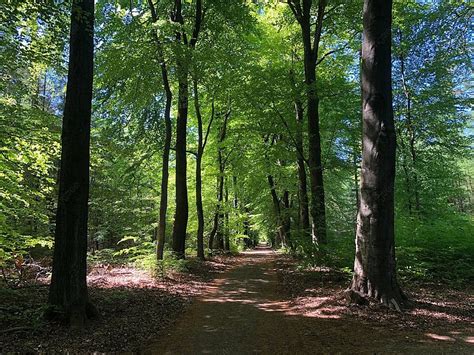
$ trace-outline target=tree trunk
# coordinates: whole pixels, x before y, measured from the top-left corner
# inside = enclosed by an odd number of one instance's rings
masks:
[[[209,248],[212,249],[218,248],[220,249],[224,249],[223,229],[222,227],[223,219],[224,215],[222,210],[223,206],[222,207],[224,196],[224,186],[225,168],[226,162],[224,158],[224,148],[221,146],[225,139],[227,134],[227,126],[228,120],[230,116],[230,110],[224,115],[224,121],[219,133],[218,142],[219,147],[218,150],[218,155],[219,175],[217,181],[217,203],[216,210],[214,218],[213,228],[210,234],[209,243]]]
[[[311,192],[310,207],[310,211],[312,219],[312,230],[313,240],[320,245],[326,243],[325,193],[324,192],[323,175],[319,121],[319,100],[316,88],[316,70],[319,47],[326,4],[326,0],[320,0],[318,4],[318,8],[314,38],[311,34],[312,18],[311,9],[313,1],[309,0],[303,0],[301,8],[299,1],[290,0],[288,2],[300,25],[303,43],[304,53],[304,64],[307,104],[308,132],[308,143],[309,157],[308,161],[310,177],[310,188]]]
[[[88,317],[95,315],[95,310],[89,302],[86,279],[87,269],[87,237],[89,182],[91,105],[93,80],[93,60],[94,0],[78,0],[73,2],[71,16],[69,65],[67,87],[62,130],[62,147],[59,186],[58,207],[56,217],[55,244],[54,248],[52,278],[49,293],[49,302],[50,308],[46,315],[51,318],[59,318],[72,325],[82,326]]]
[[[163,257],[166,233],[166,221],[167,213],[168,191],[169,169],[169,157],[172,134],[172,130],[170,113],[172,100],[172,96],[167,76],[167,72],[163,59],[162,69],[162,73],[166,96],[165,117],[165,138],[162,159],[162,168],[161,191],[160,201],[159,222],[157,236],[157,259],[162,261]]]
[[[304,110],[303,105],[296,91],[297,90],[293,71],[290,71],[290,78],[294,92],[294,98],[295,113],[297,125],[297,129],[295,141],[296,141],[298,173],[298,187],[299,209],[300,226],[305,234],[309,234],[310,225],[309,216],[309,205],[307,187],[307,177],[304,156],[303,133]]]
[[[230,252],[230,238],[229,231],[230,233],[229,226],[229,204],[228,206],[229,198],[228,181],[229,180],[225,179],[225,188],[224,203],[225,207],[224,218],[224,250],[228,252]]]
[[[391,77],[391,22],[392,0],[365,0],[363,21],[364,27],[362,50],[363,139],[360,199],[356,238],[356,250],[353,280],[346,294],[348,301],[356,302],[371,297],[388,306],[399,310],[403,300],[403,295],[399,287],[396,276],[394,237],[394,191],[396,139],[393,116]]]
[[[285,190],[283,194],[282,201],[283,206],[284,210],[282,217],[282,224],[284,232],[284,238],[283,242],[284,246],[292,247],[291,238],[291,217],[290,213],[291,207],[289,196],[289,191]]]
[[[399,56],[401,68],[400,67],[403,89],[406,101],[406,120],[408,135],[408,142],[409,150],[412,162],[413,177],[413,181],[414,185],[413,192],[415,200],[415,211],[418,212],[420,211],[420,203],[418,183],[418,178],[416,168],[416,160],[417,158],[415,144],[416,137],[412,119],[412,101],[410,93],[406,79],[405,70],[405,60],[403,54]],[[402,34],[400,30],[399,34],[400,38],[400,45],[402,42]]]
[[[182,12],[182,0],[175,0],[173,17],[172,15],[172,21],[180,25],[176,33],[176,41],[178,46],[183,45],[187,48],[178,47],[179,51],[177,61],[177,74],[179,87],[178,92],[178,108],[176,134],[176,207],[173,229],[173,251],[176,257],[181,259],[185,259],[185,246],[188,218],[187,166],[186,143],[189,93],[188,88],[189,64],[192,56],[188,53],[188,49],[194,49],[198,39],[203,17],[202,0],[197,0],[194,22],[194,26],[191,38],[189,41],[184,28],[184,20]]]
[[[280,201],[277,194],[273,176],[269,174],[267,177],[268,182],[272,199],[276,221],[275,240],[275,247],[279,248],[284,245],[286,239],[281,210]]]
[[[171,116],[170,116],[172,101],[172,94],[169,81],[167,68],[163,53],[163,50],[161,42],[155,30],[153,30],[152,35],[155,41],[157,48],[157,57],[160,64],[164,91],[166,100],[164,116],[165,124],[165,138],[162,159],[162,170],[160,203],[159,218],[159,222],[156,239],[157,244],[156,251],[158,260],[162,260],[163,258],[166,233],[166,226],[168,195],[169,165],[169,156],[171,144],[172,134]],[[151,0],[148,0],[153,22],[157,22],[158,18],[153,4]]]
[[[197,80],[193,78],[193,86],[195,110],[198,123],[198,144],[196,160],[196,180],[195,184],[196,194],[196,205],[198,221],[197,242],[197,255],[201,260],[205,260],[204,249],[204,217],[202,197],[202,174],[201,170],[202,166],[202,155],[203,157],[205,142],[204,144],[202,115],[200,110],[198,86]],[[212,122],[212,116],[209,125],[209,129]]]
[[[185,245],[188,217],[188,202],[187,179],[187,160],[186,143],[187,127],[188,105],[188,72],[187,63],[180,61],[178,67],[179,86],[178,97],[178,108],[176,134],[176,207],[173,230],[173,251],[176,257],[183,260],[185,256]]]

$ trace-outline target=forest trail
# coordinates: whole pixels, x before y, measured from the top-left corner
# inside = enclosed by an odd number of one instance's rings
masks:
[[[325,308],[322,304],[318,316],[310,316],[296,312],[289,300],[280,294],[276,266],[277,254],[269,248],[260,247],[255,250],[242,253],[239,262],[231,269],[214,280],[194,303],[155,343],[139,352],[148,354],[294,354],[335,353],[458,353],[469,353],[473,348],[464,343],[459,347],[447,342],[434,341],[412,330],[402,331],[380,327],[376,321],[372,323],[346,318],[335,309]]]

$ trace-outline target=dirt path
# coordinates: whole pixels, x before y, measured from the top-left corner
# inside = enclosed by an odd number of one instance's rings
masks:
[[[321,309],[316,315],[309,316],[296,311],[290,302],[278,294],[278,282],[275,264],[276,254],[267,248],[259,248],[253,251],[244,253],[237,265],[212,282],[203,294],[177,321],[171,329],[163,334],[152,346],[144,349],[143,353],[176,354],[250,354],[254,353],[269,354],[355,353],[474,353],[474,347],[464,338],[452,342],[428,337],[412,330],[402,331],[355,319],[345,318],[332,310]]]

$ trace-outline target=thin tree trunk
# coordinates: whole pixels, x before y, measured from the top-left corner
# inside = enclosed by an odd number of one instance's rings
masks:
[[[201,170],[202,166],[202,157],[203,153],[202,144],[203,139],[202,136],[202,119],[200,114],[201,113],[197,114],[198,118],[198,150],[196,160],[196,180],[195,184],[196,194],[196,205],[198,221],[197,242],[197,255],[201,260],[205,260],[204,249],[204,217],[202,195],[202,174]],[[196,112],[198,112],[198,105],[196,97],[196,93],[197,89],[195,88],[195,100]],[[195,87],[198,85],[195,83]]]
[[[402,53],[399,57],[401,68],[401,74],[403,89],[406,101],[406,115],[408,135],[408,142],[409,150],[412,162],[413,175],[413,179],[414,187],[413,192],[415,200],[415,209],[418,213],[420,210],[420,202],[418,184],[418,178],[416,168],[416,162],[417,158],[415,144],[416,137],[413,125],[412,116],[412,101],[411,96],[409,91],[405,73],[405,59]],[[399,30],[400,44],[402,41],[402,34]]]
[[[270,189],[274,210],[276,220],[275,241],[275,247],[281,247],[284,242],[285,237],[284,234],[282,218],[281,213],[280,201],[277,194],[273,176],[269,174],[267,178]]]
[[[197,255],[201,260],[205,260],[204,249],[204,215],[202,197],[202,174],[201,170],[202,166],[202,159],[210,130],[214,117],[214,103],[212,103],[211,117],[209,121],[205,137],[203,134],[203,122],[200,107],[199,98],[198,83],[196,78],[193,78],[193,88],[195,109],[198,123],[198,146],[196,160],[196,205],[198,220],[197,245]]]
[[[210,234],[209,243],[209,248],[213,249],[217,248],[222,249],[224,248],[224,244],[222,228],[223,211],[224,187],[225,168],[226,162],[224,158],[224,148],[221,146],[225,139],[227,134],[227,126],[228,120],[230,116],[230,109],[224,116],[224,121],[219,133],[218,142],[219,147],[218,150],[218,155],[219,175],[217,181],[217,203],[216,210],[214,218],[213,228]]]
[[[184,21],[182,13],[182,0],[175,0],[174,13],[172,18],[173,22],[179,24],[181,28],[176,34],[176,40],[178,44],[186,46],[187,48],[180,48],[177,61],[177,73],[179,86],[178,93],[178,108],[176,132],[176,208],[173,229],[173,251],[176,257],[181,259],[185,259],[185,247],[188,217],[187,167],[186,144],[188,109],[189,94],[188,89],[189,63],[192,58],[187,49],[194,49],[196,45],[202,22],[203,15],[202,6],[202,0],[197,0],[192,37],[189,41],[185,32],[180,32],[184,26]]]
[[[326,233],[325,196],[324,190],[322,161],[321,154],[321,143],[319,123],[319,100],[316,87],[316,70],[320,40],[321,40],[323,22],[326,4],[326,0],[319,0],[318,4],[318,8],[314,38],[311,34],[311,29],[313,18],[311,11],[313,0],[303,0],[301,5],[300,1],[290,0],[288,3],[300,25],[303,43],[304,53],[304,64],[307,104],[308,132],[309,169],[311,197],[310,202],[310,211],[312,219],[312,233],[314,241],[319,244],[323,244],[327,242]]]
[[[392,0],[365,0],[363,21],[364,27],[362,50],[363,137],[361,185],[356,240],[356,251],[353,278],[349,289],[346,293],[349,302],[361,302],[368,297],[374,298],[386,305],[399,310],[404,297],[398,284],[396,276],[394,237],[394,190],[396,147],[396,137],[393,117],[391,75],[391,34]]]
[[[294,92],[294,100],[295,112],[297,127],[295,142],[297,147],[298,183],[299,213],[300,226],[305,234],[309,234],[310,229],[309,210],[309,205],[307,187],[307,177],[304,156],[303,133],[304,111],[303,104],[298,96],[293,70],[290,73],[290,79]]]
[[[159,221],[156,240],[157,244],[156,251],[158,261],[163,259],[166,231],[166,225],[168,197],[169,164],[169,156],[171,144],[172,134],[171,116],[172,94],[169,81],[167,68],[163,53],[162,44],[155,30],[153,30],[152,34],[157,47],[157,57],[160,64],[162,78],[166,101],[165,106],[164,118],[165,122],[165,138],[162,159],[162,168],[161,189],[160,200]],[[158,19],[152,0],[148,0],[153,22],[157,22]]]
[[[229,205],[228,207],[229,198],[228,179],[225,179],[225,186],[224,203],[225,207],[224,218],[224,250],[228,252],[230,252],[230,238],[229,231],[230,233],[229,226]]]
[[[52,276],[48,300],[50,307],[46,315],[52,318],[59,317],[72,325],[82,326],[87,318],[96,314],[94,307],[89,303],[86,279],[87,269],[87,241],[90,147],[90,132],[93,77],[93,62],[94,0],[78,0],[73,2],[71,16],[69,65],[67,87],[62,130],[62,147],[59,186],[58,207],[56,217],[55,241]]]
[[[284,246],[292,247],[291,236],[291,217],[290,212],[291,206],[289,196],[289,191],[285,190],[283,194],[282,201],[283,206],[284,210],[282,217],[283,225],[282,223],[284,234],[284,238],[283,242]]]

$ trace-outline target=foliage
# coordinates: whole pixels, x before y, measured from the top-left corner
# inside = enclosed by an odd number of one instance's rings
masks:
[[[276,214],[267,177],[272,175],[279,200],[287,191],[290,205],[281,215],[291,220],[290,241],[282,250],[300,257],[304,266],[331,266],[345,270],[352,269],[361,144],[360,127],[359,53],[361,25],[361,1],[333,1],[324,23],[317,84],[320,95],[321,136],[328,225],[328,245],[314,245],[300,228],[296,136],[300,127],[295,118],[295,99],[304,97],[302,47],[299,27],[285,2],[204,0],[205,14],[200,36],[192,55],[186,56],[191,78],[197,80],[204,131],[210,129],[202,163],[203,194],[206,246],[217,210],[224,216],[219,227],[229,236],[231,252],[237,252],[259,240],[273,242],[282,217]],[[396,188],[396,220],[398,267],[405,280],[435,280],[457,284],[472,281],[473,230],[472,175],[472,88],[469,81],[473,57],[467,42],[472,9],[463,1],[420,2],[413,0],[394,1],[393,62],[394,103],[398,145]],[[158,220],[164,126],[164,96],[160,62],[151,31],[156,31],[162,47],[173,94],[172,122],[174,147],[178,86],[176,62],[186,50],[175,41],[178,24],[168,18],[175,1],[154,1],[160,19],[153,24],[147,1],[102,1],[96,1],[94,98],[93,105],[89,226],[90,264],[130,264],[165,275],[171,270],[185,268],[187,263],[173,259],[168,250],[175,209],[175,153],[171,150],[166,258],[157,264],[154,242]],[[0,266],[12,261],[15,255],[28,253],[35,244],[51,247],[54,231],[60,145],[60,127],[67,62],[67,3],[13,1],[11,6],[0,5],[1,60],[0,107],[1,171]],[[190,208],[186,250],[189,257],[196,254],[197,216],[195,205],[195,170],[197,139],[197,118],[190,89],[188,128],[188,196]],[[227,197],[217,209],[218,151],[225,157],[225,184]],[[184,1],[185,31],[190,34],[196,1]],[[229,115],[226,140],[218,140],[227,111]],[[306,124],[302,125],[303,155],[307,156]]]

